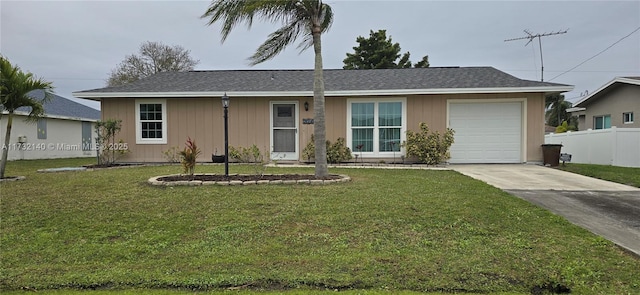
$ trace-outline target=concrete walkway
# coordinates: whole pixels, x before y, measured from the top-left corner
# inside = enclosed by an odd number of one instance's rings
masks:
[[[468,176],[485,182],[546,209],[565,218],[571,222],[607,239],[635,254],[640,256],[640,189],[633,187],[583,176],[537,165],[451,165],[452,169]]]

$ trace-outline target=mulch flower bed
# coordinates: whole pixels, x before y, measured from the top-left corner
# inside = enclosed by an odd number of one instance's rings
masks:
[[[330,175],[320,178],[315,177],[315,175],[297,174],[283,174],[253,175],[229,175],[229,176],[214,174],[196,174],[194,175],[176,175],[161,177],[157,179],[160,181],[194,181],[192,180],[201,181],[249,181],[270,180],[268,181],[277,180],[333,180],[340,179],[341,175]]]

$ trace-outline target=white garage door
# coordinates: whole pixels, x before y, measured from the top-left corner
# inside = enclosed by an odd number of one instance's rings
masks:
[[[451,163],[522,163],[522,102],[486,103],[457,103],[451,102],[449,106],[449,127],[455,130],[455,141],[451,147]]]

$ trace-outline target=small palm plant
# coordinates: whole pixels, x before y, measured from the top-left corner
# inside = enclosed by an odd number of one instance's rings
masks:
[[[184,169],[184,174],[193,175],[195,171],[196,159],[200,155],[201,151],[197,146],[195,141],[188,137],[185,146],[184,150],[180,151],[181,163]]]
[[[14,113],[19,108],[24,107],[31,108],[27,120],[33,123],[46,114],[43,105],[51,99],[52,83],[40,78],[36,78],[32,73],[24,72],[16,65],[11,64],[8,59],[0,54],[0,118],[4,111],[8,114],[6,126],[6,131],[4,144],[0,148],[2,150],[0,164],[0,179],[5,177],[5,172],[10,142]],[[34,90],[44,90],[44,99],[37,99],[28,94]]]

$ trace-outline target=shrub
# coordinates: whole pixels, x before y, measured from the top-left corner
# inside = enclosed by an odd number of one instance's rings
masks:
[[[118,157],[125,155],[128,151],[128,144],[123,142],[122,139],[115,143],[115,136],[121,129],[121,124],[122,120],[109,119],[105,121],[97,121],[95,127],[96,139],[96,145],[98,165],[111,165],[115,163]]]
[[[350,148],[346,147],[345,139],[340,137],[336,141],[336,142],[332,144],[327,140],[327,161],[330,163],[338,163],[347,161],[353,158]]]
[[[326,141],[327,157],[327,163],[338,163],[347,161],[353,158],[350,148],[347,147],[344,138],[338,138],[335,143],[332,144],[329,140]],[[315,154],[314,135],[312,134],[309,142],[303,150],[303,159],[310,161],[315,158]]]
[[[195,171],[196,160],[198,156],[201,152],[197,146],[195,141],[188,137],[185,146],[184,150],[180,151],[181,161],[185,174],[193,175]]]
[[[176,163],[180,162],[180,153],[179,148],[178,146],[174,146],[165,151],[162,152],[163,155],[167,161],[167,162],[172,163]]]
[[[315,157],[315,145],[314,143],[315,141],[313,133],[310,138],[310,140],[303,150],[302,153],[303,159],[307,161],[312,161]]]
[[[404,141],[402,145],[406,148],[406,153],[408,157],[416,157],[421,162],[430,165],[435,165],[443,162],[449,159],[450,157],[449,149],[454,141],[454,133],[455,131],[449,128],[442,135],[438,132],[430,132],[430,131],[426,123],[420,123],[420,132],[406,131],[406,141]]]
[[[576,121],[575,125],[569,125],[571,124],[566,121],[563,121],[561,125],[556,127],[555,132],[556,133],[565,133],[568,131],[576,131],[578,130],[576,126],[577,126],[577,122]]]
[[[248,163],[252,164],[256,175],[262,175],[266,168],[264,165],[265,164],[264,155],[262,151],[254,144],[250,148],[241,147],[237,147],[229,146],[229,155],[230,159],[234,159],[241,163]]]

